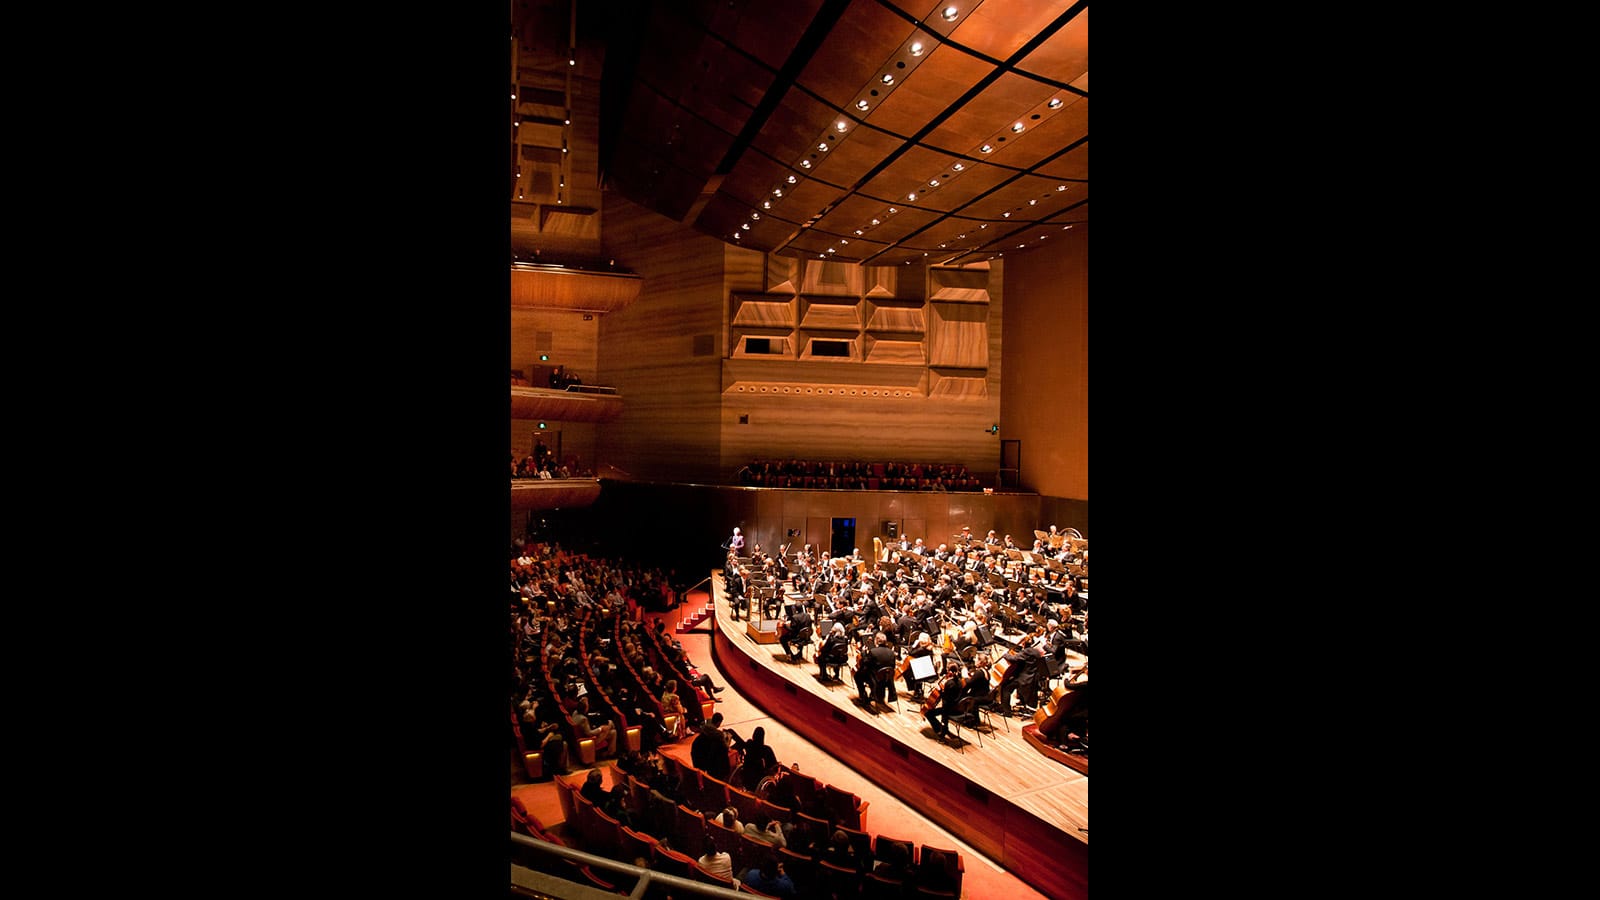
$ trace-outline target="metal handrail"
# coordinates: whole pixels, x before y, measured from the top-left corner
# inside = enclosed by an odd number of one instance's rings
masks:
[[[510,832],[512,841],[535,850],[608,871],[635,877],[639,880],[630,896],[631,900],[640,900],[652,883],[659,883],[676,890],[682,890],[701,896],[734,900],[746,900],[751,895],[716,885],[655,871],[516,833]]]

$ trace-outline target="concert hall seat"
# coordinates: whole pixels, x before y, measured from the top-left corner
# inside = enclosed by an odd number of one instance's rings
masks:
[[[686,878],[693,878],[693,871],[696,867],[696,861],[685,854],[672,849],[664,850],[657,844],[651,850],[652,869],[668,874]]]
[[[751,822],[755,820],[760,810],[762,800],[752,793],[730,786],[729,791],[729,803],[738,811],[741,822]]]
[[[785,847],[778,849],[778,857],[783,864],[786,872],[795,885],[797,895],[803,898],[817,895],[817,876],[816,861]]]
[[[862,828],[868,805],[852,793],[840,789],[827,783],[824,787],[824,796],[825,806],[829,816],[845,827],[858,830]]]
[[[908,866],[914,866],[916,859],[916,844],[910,841],[888,837],[881,834],[874,836],[874,857],[881,859],[885,857],[887,849],[892,846],[897,846],[904,854],[903,858]]]
[[[657,845],[656,838],[640,833],[626,826],[620,828],[618,860],[632,864],[636,858],[642,858],[648,862],[651,857],[651,849]]]
[[[864,879],[862,873],[852,868],[845,868],[825,860],[821,860],[816,863],[818,880],[823,889],[818,895],[839,898],[854,898],[861,896],[861,887]]]
[[[558,798],[565,822],[576,822],[576,813],[574,797],[576,790],[565,778],[557,774],[551,779],[556,786]]]
[[[870,869],[875,860],[875,856],[872,848],[872,835],[861,830],[847,827],[841,823],[834,827],[845,832],[855,851],[858,865],[865,869]]]
[[[908,892],[906,883],[903,879],[892,878],[877,872],[869,872],[863,877],[861,897],[873,900],[900,900],[906,896]]]
[[[705,853],[706,837],[705,831],[706,823],[703,814],[679,803],[675,808],[674,823],[669,827],[663,828],[661,833],[668,833],[685,853],[697,858]]]
[[[729,853],[730,857],[735,861],[735,869],[738,870],[737,862],[742,851],[741,844],[743,833],[721,824],[715,817],[706,817],[706,840],[720,851]]]
[[[735,869],[739,870],[753,866],[759,866],[763,859],[770,855],[776,855],[777,847],[773,844],[753,836],[748,833],[740,833],[739,851],[733,854]]]
[[[731,792],[736,789],[715,777],[701,773],[698,796],[690,793],[688,787],[684,788],[684,794],[697,801],[694,805],[699,809],[719,811],[732,804]]]
[[[925,844],[921,846],[916,870],[918,886],[932,892],[928,896],[943,896],[937,891],[948,890],[953,897],[961,896],[964,871],[964,861],[958,851],[952,849],[936,848]]]
[[[690,876],[698,881],[719,886],[729,890],[741,890],[740,886],[732,877],[719,875],[705,870],[697,861]]]

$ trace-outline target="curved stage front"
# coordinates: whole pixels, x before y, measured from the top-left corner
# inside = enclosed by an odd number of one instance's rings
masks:
[[[815,662],[789,663],[780,645],[755,641],[743,619],[733,620],[719,570],[712,579],[716,610],[712,649],[721,670],[746,698],[1048,897],[1079,900],[1088,896],[1087,776],[1041,754],[1025,740],[1021,729],[1027,720],[1008,719],[1009,733],[996,716],[994,733],[983,732],[981,748],[970,730],[962,730],[962,748],[938,743],[918,704],[903,693],[897,709],[871,716],[855,704],[856,689],[846,669],[844,685],[819,681]],[[815,644],[806,656],[815,659]]]

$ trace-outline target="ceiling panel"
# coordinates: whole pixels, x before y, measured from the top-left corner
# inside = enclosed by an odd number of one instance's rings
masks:
[[[839,109],[848,108],[859,92],[874,82],[883,71],[898,72],[892,59],[916,29],[894,13],[884,8],[875,0],[854,0],[829,33],[825,44],[801,73],[797,81]]]
[[[950,39],[999,60],[1008,59],[1069,8],[1076,0],[985,0],[982,4],[959,20],[950,34]]]
[[[988,86],[982,93],[956,111],[927,137],[927,142],[954,152],[970,153],[987,140],[996,145],[995,160],[999,160],[1007,141],[999,141],[998,137],[1008,137],[1004,130],[1014,122],[1023,118],[1060,91],[1033,80],[1011,73],[1005,73]]]
[[[915,136],[934,116],[942,114],[953,98],[958,98],[994,70],[992,65],[955,49],[941,46],[933,48],[911,76],[867,113],[869,123],[906,137]]]
[[[1040,167],[1037,171],[1041,174],[1054,178],[1084,180],[1088,179],[1088,142],[1084,141],[1061,156]]]
[[[1088,65],[1088,9],[1086,7],[1040,46],[1018,63],[1018,69],[1060,82],[1072,83],[1081,77],[1086,77],[1080,88],[1087,91],[1086,76]]]
[[[567,70],[565,25],[571,0],[526,0],[513,7],[513,28],[520,37],[517,71],[528,92],[513,115],[529,139],[553,144],[565,138],[574,154],[525,171],[512,193],[537,179],[565,173],[569,193],[598,190],[593,173],[600,171],[605,188],[656,212],[683,221],[730,244],[800,256],[835,249],[829,258],[848,263],[875,256],[875,263],[937,262],[981,241],[1000,246],[1021,228],[1020,242],[1052,240],[1042,230],[1087,218],[1087,6],[1050,34],[1074,0],[728,0],[636,0],[634,19],[588,17],[590,31],[580,31],[579,66]],[[563,131],[555,107],[569,78],[578,78],[572,89],[606,98],[600,109],[573,109],[574,123]],[[595,146],[575,138],[586,131],[603,135],[609,156],[601,163]],[[603,86],[581,79],[603,57]],[[945,5],[957,8],[953,22],[939,15]],[[892,87],[880,83],[885,72],[896,76]],[[1052,97],[1065,101],[1057,110],[1045,106]],[[579,115],[602,118],[599,129]],[[926,132],[918,145],[904,141]],[[913,56],[913,39],[925,46]]]

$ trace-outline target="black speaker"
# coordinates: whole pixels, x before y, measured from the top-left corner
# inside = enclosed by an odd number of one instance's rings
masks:
[[[993,634],[987,626],[981,626],[976,629],[976,633],[980,647],[985,647],[994,642]]]
[[[883,531],[888,538],[898,538],[898,522],[893,520],[886,520],[883,524]]]

